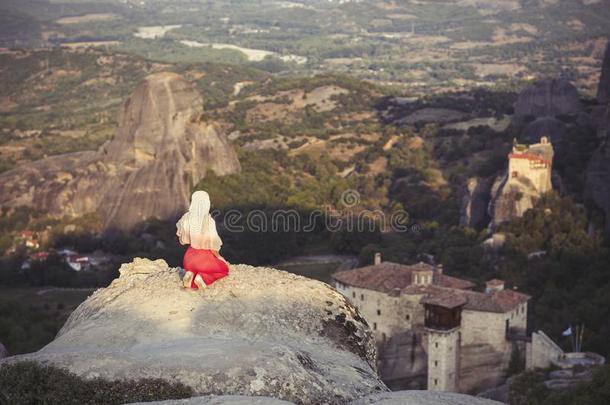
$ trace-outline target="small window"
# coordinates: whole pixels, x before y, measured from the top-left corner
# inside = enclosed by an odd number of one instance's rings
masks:
[[[377,311],[377,315],[381,315],[381,311],[379,308]]]
[[[440,347],[438,346],[438,342],[435,342],[435,348],[436,348]]]
[[[435,360],[434,362],[434,366],[437,367],[438,365],[438,361]]]
[[[512,175],[513,178],[519,177],[517,176],[519,175],[517,171],[513,171],[511,175]]]
[[[361,294],[361,299],[363,302],[364,298],[364,294]]]
[[[438,385],[438,379],[434,379],[434,384],[437,385]]]
[[[373,329],[376,330],[377,330],[377,323],[373,323]]]
[[[356,292],[353,292],[352,294],[353,298],[356,298]]]
[[[407,314],[406,316],[406,320],[409,321],[410,321],[410,314]]]
[[[382,341],[385,342],[387,338],[385,333],[382,333]]]

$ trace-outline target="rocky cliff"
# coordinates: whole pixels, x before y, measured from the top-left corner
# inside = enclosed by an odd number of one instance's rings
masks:
[[[598,91],[598,98],[600,114],[601,118],[598,127],[598,134],[602,142],[591,158],[587,167],[585,189],[585,201],[589,207],[595,210],[600,210],[605,216],[605,230],[610,233],[610,124],[610,44],[609,42],[604,58]]]
[[[100,216],[106,228],[112,227],[126,229],[151,217],[163,219],[174,217],[186,208],[192,188],[210,169],[220,176],[237,172],[241,169],[236,155],[223,134],[215,127],[202,120],[203,104],[201,96],[194,86],[178,74],[165,72],[151,75],[141,82],[123,105],[118,118],[118,128],[114,137],[97,151],[73,153],[49,158],[0,174],[0,206],[31,206],[55,215],[81,215],[95,212]]]
[[[584,110],[579,98],[576,88],[569,81],[561,79],[540,80],[521,92],[515,105],[515,119],[522,119],[528,117],[532,117],[536,118],[548,116],[553,117],[564,114],[576,114]]]
[[[605,230],[610,233],[610,140],[607,134],[605,138],[601,145],[594,153],[587,167],[585,187],[585,202],[590,209],[599,210],[605,215]],[[608,127],[610,127],[610,107],[606,117]]]
[[[162,378],[171,381],[179,381],[193,388],[197,394],[266,396],[298,403],[344,403],[373,393],[388,391],[376,373],[374,340],[366,322],[343,296],[326,284],[277,270],[240,265],[233,265],[229,276],[201,291],[182,289],[181,283],[182,268],[169,268],[163,260],[136,259],[120,268],[120,276],[107,288],[98,290],[74,311],[54,341],[36,353],[8,358],[2,361],[32,360],[64,367],[85,378],[98,377],[114,379]]]
[[[603,58],[601,73],[597,96],[598,102],[601,104],[605,104],[610,103],[610,42],[609,42],[606,49],[604,59]]]
[[[470,178],[467,183],[462,192],[462,197],[460,223],[461,226],[467,226],[476,229],[483,229],[489,222],[488,207],[493,179],[487,178]]]
[[[373,404],[380,405],[501,405],[501,402],[455,393],[416,390],[412,391],[402,391],[382,393],[375,394],[346,403],[346,405],[369,405]],[[188,399],[132,404],[130,405],[158,404],[156,405],[285,405],[294,403],[266,397],[228,396],[202,396]]]
[[[542,137],[548,137],[553,144],[559,144],[565,136],[567,132],[567,125],[561,121],[553,117],[542,117],[536,119],[528,124],[524,129],[522,133],[521,139],[528,143],[538,143]]]

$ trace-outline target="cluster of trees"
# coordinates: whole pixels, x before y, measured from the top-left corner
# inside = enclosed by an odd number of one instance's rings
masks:
[[[607,243],[599,233],[589,232],[586,211],[567,197],[560,197],[552,193],[544,196],[521,218],[501,228],[508,236],[504,254],[498,265],[498,276],[521,288],[533,297],[530,308],[532,328],[541,329],[558,340],[565,348],[569,349],[569,339],[561,339],[561,333],[568,325],[585,324],[584,350],[597,352],[606,355],[610,352],[610,344],[606,338],[610,330],[610,272],[610,250]],[[543,256],[535,258],[527,255],[537,251],[545,252]]]
[[[2,344],[4,344],[10,354],[16,354],[32,352],[38,350],[53,339],[67,318],[61,314],[62,307],[45,309],[1,297],[0,300],[0,336],[2,336]]]

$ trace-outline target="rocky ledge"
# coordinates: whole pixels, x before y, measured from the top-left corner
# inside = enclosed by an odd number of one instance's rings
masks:
[[[265,396],[297,403],[343,403],[375,393],[388,391],[376,373],[374,341],[367,323],[343,296],[326,284],[274,269],[232,264],[230,276],[200,291],[183,289],[181,285],[182,268],[171,268],[162,260],[136,259],[131,263],[122,265],[119,276],[109,287],[98,290],[74,311],[54,341],[36,353],[7,358],[1,362],[31,360],[66,368],[84,378],[126,379],[159,378],[188,385],[199,395],[230,395]]]

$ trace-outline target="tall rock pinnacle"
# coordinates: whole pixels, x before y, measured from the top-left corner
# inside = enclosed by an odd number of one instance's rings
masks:
[[[26,205],[58,215],[80,215],[95,212],[100,216],[106,228],[128,229],[152,216],[161,219],[172,218],[186,208],[193,185],[203,178],[208,170],[223,175],[239,172],[240,166],[235,153],[222,133],[202,120],[203,104],[201,96],[193,85],[178,74],[165,72],[151,75],[144,79],[124,103],[119,113],[118,128],[115,136],[96,152],[81,152],[57,156],[19,167],[0,175],[0,187],[5,190],[0,199],[0,205]]]
[[[610,42],[609,42],[606,49],[605,54],[602,65],[602,68],[598,90],[597,99],[600,104],[605,104],[610,103]]]

